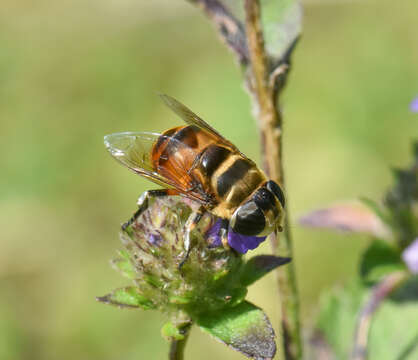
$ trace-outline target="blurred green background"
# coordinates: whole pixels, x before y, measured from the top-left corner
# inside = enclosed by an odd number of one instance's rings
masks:
[[[103,135],[120,131],[161,131],[173,125],[175,117],[158,101],[157,92],[165,92],[182,100],[250,156],[259,161],[259,146],[248,97],[242,86],[240,70],[203,15],[184,0],[89,0],[2,0],[0,6],[0,227],[0,359],[127,359],[165,359],[168,345],[159,335],[163,317],[151,312],[118,310],[95,302],[95,297],[127,283],[109,267],[108,261],[119,247],[118,227],[134,211],[137,195],[154,186],[118,165],[104,150]],[[418,4],[416,0],[392,1],[313,1],[305,1],[304,33],[294,57],[294,65],[283,100],[285,120],[285,160],[289,205],[294,229],[295,253],[304,324],[311,324],[321,291],[343,282],[356,272],[358,254],[367,242],[366,238],[300,229],[296,221],[298,216],[320,206],[362,195],[379,199],[391,182],[389,165],[400,166],[408,164],[411,139],[418,134],[417,115],[409,113],[408,104],[418,92]],[[243,357],[195,330],[186,351],[186,358],[207,359],[219,358],[238,359]],[[277,329],[279,315],[273,274],[251,288],[249,298],[265,309]],[[255,253],[269,253],[267,241]]]

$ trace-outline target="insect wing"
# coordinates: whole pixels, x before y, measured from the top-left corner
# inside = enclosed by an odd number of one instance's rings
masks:
[[[173,188],[177,190],[181,193],[197,201],[204,202],[204,195],[190,190],[194,180],[188,172],[188,170],[180,158],[173,157],[170,162],[171,166],[169,175],[161,175],[161,169],[155,169],[151,156],[154,145],[159,141],[166,139],[172,141],[176,140],[161,134],[146,132],[123,132],[105,136],[104,141],[106,147],[112,156],[121,163],[136,173],[147,178],[161,186]],[[185,152],[191,152],[192,150],[182,143],[177,141],[175,146]]]
[[[226,139],[218,132],[197,115],[184,105],[177,100],[170,96],[163,94],[159,95],[166,105],[180,117],[189,125],[194,125],[216,136],[219,142],[240,153],[243,157],[247,157],[239,151],[231,142]]]
[[[106,147],[112,156],[121,163],[133,171],[139,174],[158,182],[159,185],[168,185],[172,186],[171,181],[160,176],[153,168],[151,157],[151,151],[155,141],[162,135],[154,133],[146,133],[122,132],[105,136],[104,141]]]

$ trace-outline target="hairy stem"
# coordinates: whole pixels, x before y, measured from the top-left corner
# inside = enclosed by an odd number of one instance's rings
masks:
[[[247,84],[252,95],[261,136],[262,153],[264,168],[269,177],[284,186],[284,172],[282,158],[282,118],[278,101],[279,94],[277,89],[283,89],[276,82],[279,78],[280,71],[287,72],[288,65],[271,70],[268,57],[265,49],[261,21],[260,5],[259,0],[245,0],[246,29],[250,61],[250,67],[247,76]],[[285,360],[302,359],[302,343],[300,331],[299,308],[299,300],[296,281],[294,261],[287,265],[277,270],[277,279],[280,298],[281,314]],[[279,237],[277,233],[270,236],[273,251],[275,255],[289,257],[293,256],[292,241],[289,223],[289,215],[288,211],[285,219],[283,236]]]
[[[245,0],[245,24],[235,17],[220,0],[187,0],[198,6],[215,25],[223,39],[237,57],[245,72],[245,79],[248,90],[252,97],[255,114],[260,132],[262,149],[263,167],[269,177],[284,186],[284,174],[282,160],[282,117],[278,101],[280,94],[284,87],[290,67],[290,58],[297,42],[296,38],[280,59],[272,58],[265,49],[261,17],[261,9],[259,0]],[[286,360],[302,359],[302,344],[300,331],[299,310],[299,301],[295,273],[294,261],[286,266],[280,267],[277,271],[278,286],[280,298],[281,315],[284,349]],[[284,225],[284,231],[279,240],[278,233],[270,236],[273,251],[276,256],[292,257],[292,239],[289,224],[289,213],[288,210]]]

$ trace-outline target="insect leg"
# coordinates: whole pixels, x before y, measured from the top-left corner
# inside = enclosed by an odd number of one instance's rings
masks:
[[[202,205],[196,212],[192,213],[187,221],[186,226],[185,236],[184,243],[184,248],[186,252],[184,257],[182,261],[181,261],[179,265],[179,269],[181,269],[187,260],[190,254],[191,248],[192,250],[190,235],[191,237],[191,232],[195,229],[197,225],[202,218],[206,210]]]
[[[230,248],[228,244],[228,235],[229,221],[226,219],[222,219],[221,225],[219,231],[219,235],[221,239],[223,247],[226,249],[228,249]]]
[[[122,230],[125,231],[127,227],[134,223],[139,216],[147,209],[148,205],[149,199],[155,197],[161,197],[165,196],[178,195],[178,191],[174,189],[158,189],[156,190],[150,190],[146,191],[139,197],[137,202],[138,208],[138,209],[130,219],[122,225]]]

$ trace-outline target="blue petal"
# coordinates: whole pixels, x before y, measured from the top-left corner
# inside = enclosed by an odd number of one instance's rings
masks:
[[[262,237],[250,236],[240,234],[235,232],[230,228],[228,232],[228,244],[234,249],[239,252],[245,254],[248,250],[252,250],[258,247],[260,243],[264,241],[266,238],[266,236]]]
[[[243,254],[250,250],[257,248],[261,242],[263,242],[267,237],[246,236],[235,232],[230,228],[228,230],[228,244],[234,249],[238,252]],[[222,220],[218,219],[211,228],[207,231],[206,236],[210,247],[217,247],[222,245],[220,236],[219,235],[219,231],[221,226]]]
[[[148,241],[151,245],[159,247],[164,240],[161,234],[159,233],[150,233],[147,239]]]
[[[210,229],[206,232],[205,236],[209,244],[209,247],[218,247],[222,245],[221,238],[219,235],[219,231],[221,226],[222,221],[221,219],[217,219],[217,220]]]

